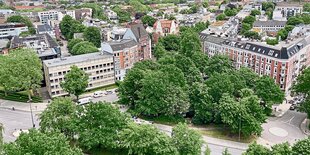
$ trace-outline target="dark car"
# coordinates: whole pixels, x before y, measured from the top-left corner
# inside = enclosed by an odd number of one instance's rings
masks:
[[[289,109],[291,110],[295,110],[296,106],[295,105],[291,105]]]

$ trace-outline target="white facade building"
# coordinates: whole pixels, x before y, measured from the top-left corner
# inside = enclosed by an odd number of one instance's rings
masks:
[[[26,32],[28,31],[28,27],[24,24],[18,23],[8,23],[4,24],[0,24],[0,38],[6,38],[15,36],[19,36],[21,32]]]

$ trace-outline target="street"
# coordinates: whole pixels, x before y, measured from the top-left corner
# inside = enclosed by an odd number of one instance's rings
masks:
[[[31,116],[30,112],[15,111],[7,109],[0,109],[0,121],[4,126],[4,137],[3,137],[5,142],[10,142],[15,140],[17,138],[12,135],[15,130],[18,130],[23,129],[21,130],[32,128],[32,125]],[[37,128],[39,125],[37,113],[34,113],[34,121]]]
[[[281,117],[279,118],[269,118],[266,123],[265,122],[262,126],[264,130],[263,130],[261,138],[269,142],[269,145],[272,145],[285,142],[287,141],[292,144],[297,140],[306,138],[306,135],[301,131],[300,126],[300,125],[305,118],[306,118],[306,115],[307,114],[289,110]]]

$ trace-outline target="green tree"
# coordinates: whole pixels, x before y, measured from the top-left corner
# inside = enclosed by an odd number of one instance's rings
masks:
[[[292,150],[288,142],[284,143],[278,144],[272,146],[271,151],[272,149],[271,154],[272,155],[292,155]]]
[[[101,36],[99,28],[95,27],[87,27],[84,32],[83,35],[83,36],[85,40],[90,42],[94,44],[95,46],[99,48],[100,46],[101,48]]]
[[[183,73],[185,77],[188,84],[190,85],[195,82],[200,82],[202,81],[202,77],[199,70],[195,65],[195,64],[190,58],[183,56],[179,54],[174,57],[176,58],[174,59],[179,60],[175,62],[175,66],[182,70]]]
[[[154,49],[154,53],[153,51],[155,57],[158,59],[159,59],[164,56],[167,52],[165,49],[166,48],[162,45],[163,44],[159,42],[158,45],[157,43]]]
[[[86,89],[88,85],[88,81],[89,77],[88,76],[85,72],[85,71],[80,70],[77,66],[74,65],[70,67],[70,72],[65,75],[65,79],[60,85],[63,89],[64,90],[70,94],[72,94],[76,96],[78,101],[79,98],[79,94],[80,96]]]
[[[138,95],[139,99],[136,106],[136,112],[146,115],[153,115],[157,116],[161,114],[164,115],[170,115],[181,114],[187,112],[189,107],[189,104],[185,78],[181,70],[176,67],[172,65],[169,65],[162,69],[163,70],[157,71],[149,72],[142,81],[142,86],[141,90]]]
[[[242,34],[247,38],[258,39],[260,39],[260,37],[258,33],[253,31],[247,31]]]
[[[243,19],[242,23],[246,23],[251,25],[251,28],[253,24],[256,20],[256,18],[255,17],[250,15],[251,16],[247,16]]]
[[[202,52],[202,49],[199,36],[197,32],[196,34],[193,30],[189,29],[190,30],[187,30],[181,34],[180,49],[180,54],[185,55],[183,56],[191,57],[194,53],[198,52]]]
[[[281,91],[280,87],[275,83],[273,79],[272,79],[268,76],[262,76],[264,77],[259,78],[256,83],[255,92],[265,103],[269,104],[282,103],[282,100],[283,102],[285,96],[283,91]]]
[[[301,19],[297,17],[292,16],[292,17],[289,18],[286,24],[289,25],[295,26],[296,25],[304,23],[305,22]]]
[[[88,150],[97,148],[98,149],[112,149],[119,148],[118,139],[120,133],[123,129],[127,128],[127,124],[129,120],[128,116],[123,113],[119,111],[119,109],[115,107],[110,104],[103,102],[98,102],[95,104],[87,104],[84,109],[80,109],[78,112],[78,116],[77,126],[79,138],[79,142],[84,148]]]
[[[74,120],[76,119],[76,115],[77,107],[74,102],[72,102],[71,98],[67,97],[65,98],[57,98],[53,100],[51,104],[49,104],[45,110],[40,114],[40,129],[42,132],[59,131],[69,138],[73,138],[74,134]]]
[[[16,70],[14,75],[16,79],[12,81],[16,81],[18,86],[19,90],[25,90],[27,91],[29,100],[31,100],[32,96],[34,90],[40,86],[42,79],[43,81],[42,66],[42,62],[34,51],[35,50],[24,48],[20,48],[12,50],[8,56],[11,61],[10,66],[12,69]]]
[[[234,16],[238,13],[236,9],[232,9],[228,8],[224,10],[224,14],[229,17]]]
[[[73,37],[69,35],[73,35],[71,33],[72,24],[74,20],[71,16],[67,15],[65,15],[60,23],[60,29],[62,34],[62,36],[63,34],[66,39],[70,39]]]
[[[306,155],[310,154],[310,149],[309,151],[310,145],[310,138],[308,137],[307,139],[301,140],[300,139],[297,143],[296,142],[292,148],[293,153],[291,154],[294,155]]]
[[[267,11],[268,9],[272,9],[273,10],[275,6],[275,4],[271,2],[263,2],[262,5],[262,10]]]
[[[23,133],[19,136],[15,142],[10,142],[12,143],[5,144],[4,149],[5,154],[12,155],[23,155],[27,154],[36,155],[42,155],[46,154],[53,155],[59,154],[70,155],[81,155],[83,154],[81,150],[75,147],[71,147],[68,140],[67,139],[63,134],[55,132],[50,132],[42,133],[34,129],[30,129],[29,133]]]
[[[71,52],[74,46],[79,43],[83,41],[82,39],[71,39],[68,43],[67,47],[69,51],[70,52]]]
[[[4,128],[2,123],[0,123],[0,155],[2,153],[3,149],[3,132]]]
[[[209,6],[208,0],[205,0],[202,4],[202,5],[204,8],[208,8]]]
[[[6,22],[21,23],[25,24],[28,28],[28,32],[31,34],[35,34],[36,32],[36,31],[34,27],[32,22],[27,17],[19,15],[15,15],[8,17],[6,21]]]
[[[278,40],[276,39],[271,39],[267,38],[266,41],[267,44],[270,45],[274,45],[278,44]]]
[[[180,42],[181,38],[177,35],[170,34],[164,37],[162,37],[159,39],[159,43],[161,43],[165,50],[170,51],[178,51],[180,47]]]
[[[225,20],[226,19],[226,15],[222,13],[223,14],[218,14],[220,15],[216,16],[216,20],[218,21]]]
[[[284,28],[280,30],[279,30],[277,34],[277,39],[285,40],[286,39],[288,35],[288,30],[287,32],[285,28]],[[267,44],[268,44],[268,43],[267,42]]]
[[[147,6],[143,4],[138,0],[129,0],[129,5],[131,5],[132,6],[135,13],[140,12],[146,12],[150,10],[151,9]]]
[[[236,72],[243,78],[241,79],[245,80],[246,84],[247,87],[253,89],[255,86],[256,82],[259,78],[259,76],[249,68],[245,67],[241,67],[239,71],[240,72]]]
[[[189,129],[187,125],[179,123],[178,125],[173,128],[172,133],[172,142],[174,146],[176,146],[177,149],[180,155],[189,155],[187,154],[196,155],[200,155],[201,153],[201,149],[203,142],[202,137],[198,132],[193,130],[194,129]]]
[[[241,32],[243,33],[252,29],[251,25],[247,23],[242,23],[242,28]]]
[[[224,55],[216,55],[209,59],[209,60],[206,66],[205,73],[210,76],[215,73],[225,73],[230,71],[233,70],[233,66],[232,62],[229,58],[228,56]]]
[[[245,153],[242,154],[245,155],[268,155],[270,154],[270,150],[267,148],[263,146],[258,144],[255,142],[251,144],[250,144],[248,148]]]
[[[304,102],[301,106],[301,110],[307,113],[308,119],[310,116],[310,68],[306,68],[308,69],[303,70],[302,74],[297,77],[297,81],[296,84],[293,85],[293,90],[295,93],[299,93],[304,95],[306,98]]]
[[[176,150],[175,146],[173,146],[171,142],[171,138],[166,135],[166,134],[159,131],[158,129],[151,125],[138,125],[131,123],[130,123],[128,127],[122,130],[119,135],[120,139],[120,143],[121,147],[128,149],[128,154],[135,154],[139,155],[146,154],[162,155],[171,154],[177,154],[177,150]]]
[[[156,21],[157,20],[153,17],[148,15],[146,15],[141,18],[143,19],[141,19],[143,24],[153,27],[153,26]]]
[[[103,20],[107,20],[108,18],[103,14],[104,12],[103,8],[101,7],[102,6],[95,3],[85,3],[83,4],[79,7],[84,8],[91,8],[92,10],[92,16],[93,18],[97,18]]]
[[[261,12],[259,10],[255,9],[251,11],[250,15],[255,17],[257,15],[261,15]]]
[[[303,11],[306,12],[310,12],[310,3],[304,3],[303,7]]]
[[[212,103],[212,99],[213,100],[210,95],[209,95],[207,86],[205,84],[196,82],[197,83],[193,83],[191,87],[191,92],[190,90],[189,95],[191,106],[191,110],[195,111],[194,112],[194,116],[192,120],[194,124],[206,124],[212,122],[214,118],[214,105],[216,104]]]
[[[15,68],[13,67],[12,66],[15,61],[13,57],[11,57],[0,55],[0,85],[3,89],[6,97],[9,91],[19,90],[18,85],[19,80],[17,76],[19,74]]]
[[[76,44],[73,46],[71,51],[69,52],[73,55],[79,55],[84,54],[97,52],[99,51],[97,47],[95,47],[93,43],[87,41],[83,41],[81,42],[80,42]]]

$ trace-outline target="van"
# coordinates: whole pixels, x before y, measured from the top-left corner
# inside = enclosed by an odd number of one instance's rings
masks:
[[[78,100],[78,104],[81,105],[87,104],[87,103],[91,102],[91,97],[86,97],[88,98],[83,98]]]
[[[101,91],[98,91],[94,92],[93,96],[94,98],[101,97],[102,97],[104,93]]]

